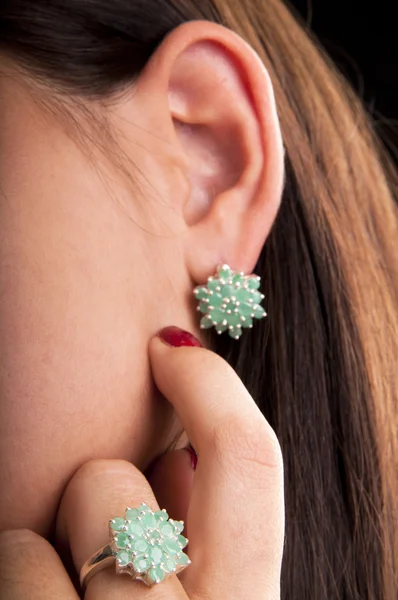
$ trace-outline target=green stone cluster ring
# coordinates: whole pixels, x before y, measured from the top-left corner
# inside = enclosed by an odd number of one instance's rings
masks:
[[[153,511],[144,502],[137,508],[126,508],[125,517],[116,517],[110,520],[109,525],[110,542],[91,557],[83,566],[80,573],[80,584],[84,591],[90,579],[99,571],[110,566],[114,561],[116,566],[116,574],[126,574],[148,586],[160,583],[169,575],[178,573],[187,567],[191,562],[187,554],[182,551],[188,545],[188,539],[183,536],[184,522],[170,519],[165,510]]]

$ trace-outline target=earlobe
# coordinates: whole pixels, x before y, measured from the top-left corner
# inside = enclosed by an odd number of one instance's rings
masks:
[[[174,142],[183,160],[186,179],[189,183],[189,193],[182,210],[186,226],[186,264],[193,282],[201,283],[214,273],[218,264],[228,263],[233,269],[247,273],[253,270],[276,215],[281,199],[283,183],[283,147],[271,81],[261,60],[251,47],[235,33],[219,25],[202,20],[183,24],[168,35],[154,56],[158,79],[157,85],[167,86],[168,109],[174,132]]]

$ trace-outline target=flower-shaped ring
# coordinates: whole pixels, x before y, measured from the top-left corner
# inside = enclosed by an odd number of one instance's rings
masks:
[[[153,511],[144,502],[137,508],[126,508],[125,517],[116,517],[110,520],[109,525],[110,542],[93,555],[83,566],[80,572],[80,583],[83,591],[94,574],[107,567],[114,561],[116,565],[116,574],[128,574],[135,580],[141,581],[148,586],[160,583],[169,575],[178,573],[187,567],[191,562],[187,554],[182,551],[188,545],[188,539],[183,536],[184,522],[170,519],[165,510]]]

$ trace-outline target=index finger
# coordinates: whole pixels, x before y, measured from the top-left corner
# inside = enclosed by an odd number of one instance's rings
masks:
[[[149,352],[154,379],[160,391],[173,405],[198,455],[198,461],[187,518],[187,534],[190,540],[189,551],[192,564],[181,578],[189,596],[215,599],[220,597],[254,599],[259,597],[259,590],[267,598],[278,597],[284,533],[283,465],[280,447],[274,432],[237,375],[223,359],[211,351],[198,347],[170,347],[158,336],[151,340]]]

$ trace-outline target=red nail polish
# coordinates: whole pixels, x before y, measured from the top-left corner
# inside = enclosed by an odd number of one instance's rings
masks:
[[[171,346],[176,347],[188,346],[195,347],[202,347],[202,345],[191,333],[174,326],[170,326],[163,329],[157,335],[166,343]]]
[[[198,458],[196,453],[192,446],[190,445],[185,448],[185,449],[190,455],[191,459],[191,463],[193,470],[196,470]]]

